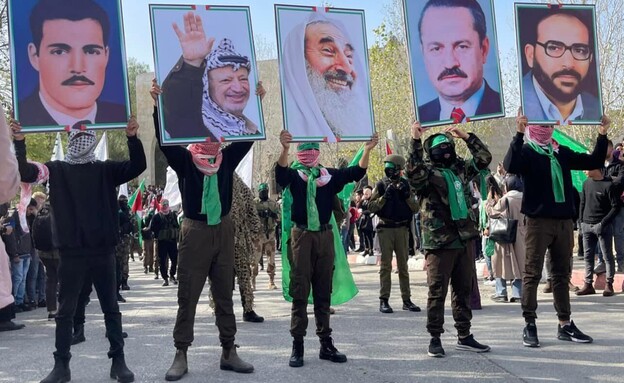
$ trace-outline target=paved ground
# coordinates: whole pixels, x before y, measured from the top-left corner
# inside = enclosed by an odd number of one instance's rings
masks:
[[[429,337],[425,330],[425,313],[401,312],[398,282],[393,285],[391,304],[397,311],[391,315],[378,313],[378,275],[376,266],[353,266],[353,272],[361,293],[352,301],[337,308],[332,320],[336,345],[350,358],[346,364],[338,365],[318,359],[318,344],[312,330],[307,338],[305,366],[296,370],[287,366],[291,343],[289,335],[289,305],[283,300],[279,291],[268,291],[266,273],[259,278],[256,302],[257,312],[267,318],[263,324],[243,323],[239,298],[235,292],[235,306],[238,323],[237,343],[241,345],[239,355],[255,365],[256,373],[244,375],[220,371],[218,365],[220,350],[212,313],[204,297],[198,310],[194,345],[189,351],[190,372],[182,382],[355,382],[359,383],[442,382],[621,382],[624,375],[624,302],[622,294],[606,299],[600,295],[572,298],[573,316],[580,328],[596,338],[593,345],[581,345],[558,341],[556,337],[556,322],[551,297],[541,293],[538,326],[542,346],[539,350],[522,347],[521,336],[523,323],[519,305],[494,303],[488,300],[493,288],[480,285],[484,310],[474,311],[473,328],[476,338],[492,347],[492,352],[483,355],[454,350],[455,337],[449,310],[447,310],[447,332],[443,336],[447,357],[442,359],[429,358],[426,354]],[[131,264],[131,291],[124,292],[128,302],[122,305],[124,328],[130,335],[126,343],[127,360],[138,382],[162,382],[173,357],[172,331],[176,310],[176,286],[164,287],[150,275],[144,275],[138,261]],[[34,382],[44,378],[53,365],[54,323],[46,321],[44,309],[18,315],[17,321],[28,325],[24,330],[0,334],[0,382]],[[86,342],[72,348],[72,382],[109,382],[104,326],[97,299],[93,299],[87,310]],[[426,293],[424,271],[410,272],[414,302],[424,308]]]

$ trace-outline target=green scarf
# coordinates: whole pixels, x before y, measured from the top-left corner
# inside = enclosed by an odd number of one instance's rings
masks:
[[[528,143],[533,150],[539,154],[549,157],[550,161],[550,170],[551,174],[552,186],[554,197],[556,203],[561,203],[565,202],[564,185],[562,169],[558,160],[554,155],[554,151],[552,145],[550,144],[545,148],[548,150],[545,150],[540,146],[530,141]]]
[[[307,227],[309,231],[320,231],[320,223],[318,209],[316,203],[316,188],[317,190],[316,180],[320,175],[320,167],[308,168],[296,160],[291,167],[296,170],[303,172],[308,177],[306,194],[307,194],[306,206],[307,214]]]
[[[218,178],[217,173],[210,176],[204,176],[202,200],[201,214],[207,214],[207,225],[218,225],[221,221],[221,213],[222,211],[220,197],[218,186]]]
[[[448,198],[452,219],[455,221],[462,219],[466,219],[468,216],[468,209],[465,197],[462,183],[455,173],[451,169],[443,168],[438,168],[444,177],[447,185],[448,193]]]
[[[480,192],[482,201],[486,200],[488,198],[488,194],[486,178],[490,175],[490,171],[488,169],[484,169],[479,172],[479,179],[480,183],[479,188],[480,186]]]

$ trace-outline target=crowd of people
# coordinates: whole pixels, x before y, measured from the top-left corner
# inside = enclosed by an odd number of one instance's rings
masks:
[[[273,173],[281,194],[278,199],[264,182],[253,192],[234,172],[253,145],[252,141],[194,143],[187,148],[162,144],[158,98],[178,94],[196,86],[212,47],[188,16],[186,28],[179,36],[186,48],[177,68],[169,74],[164,91],[154,80],[150,93],[154,101],[154,125],[158,146],[178,178],[182,205],[172,207],[160,188],[151,186],[141,195],[142,209],[137,209],[117,188],[139,177],[148,166],[134,116],[126,126],[128,161],[99,161],[95,159],[96,133],[76,126],[68,132],[67,156],[63,159],[41,163],[29,161],[26,139],[18,121],[0,121],[0,188],[2,244],[0,251],[0,331],[23,329],[24,325],[14,322],[15,314],[45,306],[48,318],[56,322],[54,367],[42,383],[70,382],[71,346],[84,341],[85,307],[94,286],[104,318],[111,362],[110,378],[130,383],[136,378],[125,362],[121,310],[122,292],[131,288],[129,262],[143,262],[143,272],[162,280],[162,288],[176,288],[178,307],[173,334],[173,362],[165,374],[166,381],[181,380],[189,370],[187,351],[193,345],[197,306],[207,281],[221,348],[220,369],[251,374],[255,366],[238,356],[236,340],[237,326],[233,308],[233,283],[237,279],[245,321],[261,322],[265,319],[255,312],[254,295],[260,262],[265,258],[270,290],[277,290],[275,252],[281,248],[285,280],[281,285],[284,297],[292,302],[290,330],[293,344],[288,366],[302,368],[308,324],[307,304],[313,304],[320,359],[345,364],[348,357],[337,349],[330,324],[331,304],[350,300],[357,290],[343,255],[352,251],[379,258],[379,312],[393,314],[390,298],[393,256],[396,261],[403,310],[418,314],[422,309],[412,301],[408,260],[411,255],[424,254],[427,273],[426,329],[431,336],[427,352],[430,357],[445,357],[442,341],[445,302],[451,285],[451,307],[457,338],[455,349],[480,353],[490,351],[490,347],[477,341],[471,330],[473,310],[481,307],[476,262],[482,256],[488,266],[495,302],[520,302],[524,322],[523,346],[538,347],[537,318],[537,291],[545,265],[548,275],[547,290],[553,294],[558,321],[557,339],[590,344],[594,339],[581,331],[571,319],[570,288],[575,221],[585,261],[585,282],[578,295],[594,294],[593,278],[595,273],[607,273],[603,296],[612,296],[615,271],[622,270],[624,259],[624,213],[622,195],[621,145],[614,150],[606,135],[610,121],[604,116],[592,153],[576,153],[553,140],[553,126],[530,125],[521,111],[516,119],[516,131],[503,162],[491,173],[492,155],[486,143],[457,124],[425,137],[420,122],[413,123],[408,156],[390,155],[383,159],[384,177],[369,185],[360,185],[346,201],[337,197],[347,184],[358,183],[367,175],[371,152],[379,142],[376,133],[364,145],[358,164],[333,168],[322,166],[318,142],[298,142],[291,157],[292,134],[280,132],[281,151]],[[240,70],[240,56],[218,55],[207,69]],[[579,193],[572,184],[571,170],[585,170],[588,177]],[[460,158],[455,147],[460,140],[468,147],[469,158]],[[46,184],[46,192],[32,193],[33,184]],[[255,93],[262,99],[266,90],[258,82]],[[19,201],[11,208],[21,182]],[[345,289],[353,293],[336,298]]]

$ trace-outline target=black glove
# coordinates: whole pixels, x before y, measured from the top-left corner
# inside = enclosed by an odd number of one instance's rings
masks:
[[[411,194],[411,191],[409,186],[402,182],[399,185],[398,190],[400,195],[403,200],[410,198]]]

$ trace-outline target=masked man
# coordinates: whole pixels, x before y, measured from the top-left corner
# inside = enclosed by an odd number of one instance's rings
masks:
[[[319,358],[343,364],[348,358],[334,347],[330,325],[330,303],[335,252],[331,220],[335,195],[340,192],[347,183],[358,181],[365,176],[369,161],[370,151],[376,146],[378,139],[376,134],[365,146],[364,152],[357,166],[342,169],[324,168],[319,163],[320,152],[318,143],[302,143],[297,146],[297,159],[290,168],[288,158],[292,134],[282,130],[280,137],[282,151],[275,168],[276,182],[284,188],[288,188],[292,196],[291,218],[292,228],[290,239],[291,249],[289,260],[291,269],[289,293],[292,298],[291,325],[291,334],[293,338],[293,350],[288,364],[292,367],[303,367],[303,343],[308,323],[307,306],[311,287],[313,295],[316,324],[316,332],[321,344]]]
[[[411,300],[407,260],[408,256],[409,234],[409,227],[413,219],[414,213],[419,209],[407,180],[402,178],[401,174],[405,166],[405,159],[397,155],[389,155],[384,160],[384,171],[386,176],[378,182],[368,205],[368,209],[378,216],[380,220],[376,228],[381,250],[380,285],[380,313],[392,313],[393,311],[388,302],[391,289],[392,259],[394,252],[396,255],[400,286],[403,303],[403,310],[418,312],[422,311]]]
[[[428,355],[432,357],[443,357],[445,353],[439,337],[444,331],[444,308],[449,282],[452,287],[452,310],[458,335],[456,349],[477,352],[487,352],[491,348],[476,341],[470,331],[472,312],[470,303],[471,293],[476,276],[474,261],[475,240],[480,236],[477,227],[477,218],[469,202],[472,195],[471,183],[481,170],[486,169],[490,163],[492,157],[487,147],[476,135],[467,133],[455,126],[447,128],[445,133],[431,135],[423,144],[421,140],[422,128],[417,121],[412,127],[412,138],[408,169],[409,180],[416,193],[421,205],[422,232],[427,268],[427,281],[429,290],[427,308],[427,329],[432,337],[428,349]],[[463,139],[472,155],[472,159],[464,160],[458,157],[455,150],[454,137]]]
[[[256,261],[254,264],[252,284],[255,290],[256,284],[256,278],[258,274],[258,263],[265,254],[268,261],[267,271],[270,280],[268,289],[272,290],[277,288],[274,282],[275,274],[275,228],[279,222],[280,210],[276,202],[270,199],[268,187],[267,183],[261,183],[258,189],[259,196],[256,202],[256,210],[260,220],[260,230],[261,234],[258,246]]]
[[[113,359],[110,376],[120,382],[134,382],[134,375],[125,365],[121,317],[116,297],[115,247],[119,239],[119,225],[117,195],[116,187],[137,177],[146,169],[146,160],[142,145],[136,134],[139,126],[135,119],[131,118],[126,129],[130,161],[97,161],[93,152],[98,142],[94,132],[74,129],[69,132],[68,150],[64,161],[51,161],[44,164],[27,162],[25,139],[17,122],[12,123],[16,152],[22,181],[32,183],[49,179],[50,190],[49,194],[55,238],[60,253],[59,280],[59,307],[56,317],[56,346],[54,370],[41,382],[52,383],[71,381],[69,366],[74,314],[85,279],[90,277],[98,293],[110,344],[109,357]],[[77,128],[84,123],[78,122]]]

